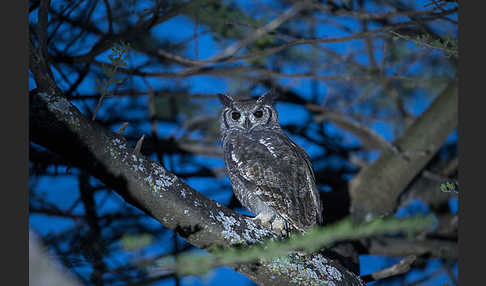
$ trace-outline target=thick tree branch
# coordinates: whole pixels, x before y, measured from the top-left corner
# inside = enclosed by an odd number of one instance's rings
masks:
[[[361,242],[366,249],[368,254],[400,257],[412,255],[427,255],[434,257],[448,259],[458,259],[458,249],[457,242],[445,240],[431,239],[420,240],[418,239],[411,239],[387,237],[377,237],[373,238],[367,238],[361,239]]]
[[[354,219],[358,221],[367,220],[391,214],[396,208],[399,196],[405,188],[440,148],[450,134],[457,126],[457,84],[454,80],[434,101],[431,105],[394,143],[399,151],[385,150],[375,162],[363,170],[350,181],[351,213]]]
[[[136,155],[123,137],[106,129],[84,117],[79,110],[68,102],[57,89],[49,85],[53,82],[48,75],[40,73],[39,61],[31,61],[30,68],[39,87],[39,93],[31,92],[29,109],[30,121],[30,139],[62,156],[71,163],[87,171],[115,190],[129,202],[146,212],[196,247],[210,251],[214,247],[234,247],[256,243],[273,236],[271,232],[246,217],[238,214],[199,193],[187,185],[180,179],[155,162],[141,155]],[[293,285],[297,276],[304,285],[334,283],[334,285],[364,285],[358,277],[331,259],[327,259],[320,255],[310,257],[289,257],[289,263],[280,265],[276,268],[274,264],[243,264],[234,268],[261,285]],[[36,51],[30,49],[31,58],[37,59]],[[306,276],[299,269],[306,269]]]

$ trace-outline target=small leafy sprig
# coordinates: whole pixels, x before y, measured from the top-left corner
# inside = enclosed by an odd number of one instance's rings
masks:
[[[401,38],[402,39],[413,42],[416,46],[429,47],[427,48],[438,49],[444,51],[446,57],[453,57],[458,58],[458,41],[454,38],[449,35],[443,40],[438,39],[434,39],[428,34],[421,34],[414,38],[409,36],[400,34],[394,31],[390,31],[394,35],[393,39],[396,40]]]
[[[165,257],[157,261],[155,266],[151,269],[177,272],[179,276],[205,274],[213,268],[225,265],[235,265],[241,263],[246,263],[260,260],[268,263],[285,259],[286,256],[296,250],[305,253],[312,253],[337,241],[350,240],[381,234],[393,234],[402,233],[409,236],[420,233],[434,225],[434,218],[432,216],[416,217],[402,219],[396,218],[390,218],[376,219],[370,222],[355,225],[348,217],[334,224],[323,227],[316,227],[308,231],[304,234],[292,234],[288,239],[282,240],[271,239],[246,247],[221,249],[223,248],[212,248],[211,255],[191,254],[180,254],[174,257]]]
[[[444,182],[446,183],[441,183],[440,188],[440,189],[442,192],[451,193],[459,193],[458,190],[458,184],[454,182]]]
[[[117,70],[121,67],[125,68],[129,65],[126,62],[128,55],[128,51],[131,45],[122,41],[120,43],[116,43],[111,49],[112,53],[108,57],[110,61],[111,65],[110,66],[103,64],[102,67],[102,72],[107,78],[101,82],[98,78],[97,81],[97,89],[100,93],[100,97],[92,117],[93,122],[96,117],[102,102],[105,97],[112,96],[111,92],[109,90],[113,84],[117,85],[123,83],[124,79],[116,79],[116,74]]]

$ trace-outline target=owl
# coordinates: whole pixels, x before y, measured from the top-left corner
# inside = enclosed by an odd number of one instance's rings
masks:
[[[244,207],[256,215],[255,220],[270,228],[279,235],[286,235],[292,232],[302,232],[314,225],[322,222],[322,208],[319,193],[316,187],[314,173],[308,156],[305,151],[290,139],[282,130],[274,104],[275,92],[271,91],[264,94],[257,99],[239,99],[223,94],[218,95],[223,107],[220,117],[220,126],[226,171],[230,179],[235,195]]]

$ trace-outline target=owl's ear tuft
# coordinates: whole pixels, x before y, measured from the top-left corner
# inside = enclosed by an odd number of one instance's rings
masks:
[[[227,107],[231,107],[233,100],[233,98],[226,94],[219,93],[217,94],[220,101],[223,105],[223,106]]]
[[[264,104],[270,105],[274,105],[276,100],[278,97],[278,96],[273,88],[267,92],[259,97],[257,100],[258,105],[259,104],[263,103]]]

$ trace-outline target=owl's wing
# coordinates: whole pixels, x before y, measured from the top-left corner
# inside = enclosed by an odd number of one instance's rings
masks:
[[[268,207],[288,221],[294,228],[302,230],[307,226],[320,221],[321,210],[319,197],[315,185],[312,169],[304,151],[294,143],[284,134],[280,135],[273,133],[267,134],[261,133],[249,138],[244,136],[234,138],[234,142],[229,142],[225,154],[225,159],[233,178],[237,178],[256,186],[255,191],[246,196],[255,196]],[[255,206],[245,206],[249,209]]]
[[[313,209],[315,209],[316,213],[316,219],[318,223],[323,223],[322,210],[322,205],[319,194],[319,191],[316,186],[315,181],[315,174],[310,161],[310,158],[303,148],[302,148],[294,142],[284,134],[283,135],[284,139],[293,147],[295,153],[301,160],[305,162],[306,168],[304,168],[305,177],[308,179],[309,188],[311,192],[310,193],[312,200]]]

